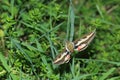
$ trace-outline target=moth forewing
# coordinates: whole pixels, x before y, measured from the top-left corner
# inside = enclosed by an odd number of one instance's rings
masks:
[[[82,44],[75,49],[77,51],[81,51],[85,50],[88,46],[87,44]]]
[[[81,51],[86,49],[91,41],[92,41],[95,36],[96,32],[96,30],[94,30],[94,31],[84,36],[76,41],[74,41],[75,47],[76,52],[77,51]]]
[[[96,30],[93,31],[93,33],[92,31],[88,37],[87,44],[89,44],[94,38],[96,34]]]
[[[70,58],[70,54],[65,50],[57,56],[54,60],[53,63],[55,64],[59,64],[57,65],[63,64],[69,62]]]

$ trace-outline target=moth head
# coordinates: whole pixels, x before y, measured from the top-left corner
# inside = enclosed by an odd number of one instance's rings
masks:
[[[74,50],[74,43],[69,41],[66,41],[65,47],[68,52],[73,52]]]

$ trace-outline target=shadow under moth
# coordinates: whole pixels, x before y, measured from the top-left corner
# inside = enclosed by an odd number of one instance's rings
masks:
[[[85,50],[93,39],[94,39],[96,32],[96,30],[95,30],[91,32],[90,33],[85,35],[79,39],[74,41],[75,42],[70,42],[68,41],[66,42],[64,50],[59,54],[57,55],[53,62],[54,64],[58,64],[58,65],[66,63],[68,63],[70,59],[71,53],[75,52],[73,51],[78,51],[79,52]]]

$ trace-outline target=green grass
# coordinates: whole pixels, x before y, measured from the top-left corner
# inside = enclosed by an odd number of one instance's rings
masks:
[[[40,80],[40,79],[47,80],[45,79],[54,80],[120,80],[120,44],[119,46],[120,40],[120,10],[119,6],[120,6],[119,0],[71,0],[61,1],[55,0],[51,1],[43,0],[31,0],[27,1],[19,0],[1,0],[0,3],[0,46],[0,80]],[[87,49],[81,52],[74,52],[69,63],[64,64],[60,65],[53,65],[53,59],[61,52],[65,45],[65,41],[73,41],[79,38],[83,35],[90,32],[96,28],[96,34],[95,38],[92,42]]]

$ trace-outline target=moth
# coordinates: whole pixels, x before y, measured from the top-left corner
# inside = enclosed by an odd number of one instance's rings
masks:
[[[71,53],[75,52],[73,51],[78,51],[79,52],[85,50],[93,39],[94,39],[96,32],[96,30],[95,30],[91,32],[90,33],[85,35],[79,39],[74,41],[75,42],[70,42],[68,41],[66,42],[64,50],[58,55],[57,56],[54,60],[53,63],[56,64],[60,65],[61,64],[68,63],[69,62]]]

